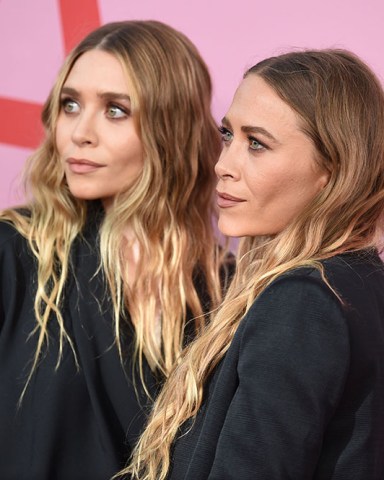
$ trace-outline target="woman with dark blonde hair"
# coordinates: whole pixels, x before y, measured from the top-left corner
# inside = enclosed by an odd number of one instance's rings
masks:
[[[194,45],[181,33],[157,21],[130,21],[107,24],[90,33],[68,56],[41,114],[47,135],[40,148],[30,157],[25,174],[28,202],[24,207],[4,210],[0,218],[1,313],[0,354],[0,425],[0,478],[60,479],[107,479],[122,467],[143,425],[145,408],[176,361],[184,344],[204,326],[204,313],[219,303],[226,278],[222,260],[225,251],[219,247],[211,222],[215,211],[213,199],[215,182],[214,168],[222,143],[210,111],[211,83],[208,69]]]
[[[223,151],[216,166],[220,230],[229,236],[244,237],[240,245],[236,274],[221,308],[216,311],[208,328],[188,347],[157,400],[148,425],[136,449],[130,466],[123,472],[142,480],[249,480],[253,479],[336,480],[382,480],[384,475],[384,269],[378,253],[383,237],[384,187],[384,97],[382,87],[372,71],[356,56],[344,50],[331,49],[316,51],[297,51],[264,60],[247,71],[222,122]]]

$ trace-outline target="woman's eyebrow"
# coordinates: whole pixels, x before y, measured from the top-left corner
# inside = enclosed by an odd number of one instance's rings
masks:
[[[247,134],[252,133],[258,133],[263,135],[267,137],[275,143],[279,143],[278,141],[269,131],[262,127],[256,126],[242,126],[241,129],[243,132]]]
[[[107,92],[103,92],[97,93],[97,96],[103,99],[107,99],[124,100],[130,102],[132,98],[128,95],[124,93],[108,91]],[[62,89],[61,93],[73,96],[78,97],[80,96],[80,92],[74,88],[68,86],[64,86]]]
[[[72,96],[78,97],[79,96],[79,92],[75,89],[71,87],[64,86],[61,90],[61,94],[66,94]]]
[[[129,102],[131,101],[131,97],[128,95],[123,93],[113,92],[101,92],[103,93],[98,93],[98,95],[100,98],[107,99],[124,100]]]
[[[256,126],[250,126],[246,125],[241,127],[241,131],[247,134],[253,133],[257,133],[261,134],[265,136],[275,143],[278,144],[280,143],[269,131],[262,127]],[[221,121],[221,123],[231,129],[232,129],[232,127],[231,123],[227,117],[223,117]]]

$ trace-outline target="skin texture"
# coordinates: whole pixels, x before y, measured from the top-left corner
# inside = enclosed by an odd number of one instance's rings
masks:
[[[328,180],[328,173],[319,166],[315,159],[315,149],[311,141],[300,129],[300,120],[295,112],[284,102],[264,80],[255,74],[251,74],[244,79],[237,90],[229,110],[222,122],[223,149],[215,170],[219,179],[217,188],[220,213],[219,228],[226,235],[237,237],[275,234],[283,230],[294,217],[298,215],[326,184]]]
[[[61,106],[56,132],[56,143],[70,191],[75,197],[88,200],[101,199],[106,209],[117,193],[131,185],[142,171],[143,163],[142,143],[135,128],[131,110],[130,94],[132,87],[120,63],[112,54],[99,50],[92,50],[81,55],[74,65],[62,89]]]

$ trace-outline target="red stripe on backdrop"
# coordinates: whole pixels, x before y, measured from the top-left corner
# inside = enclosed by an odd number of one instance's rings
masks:
[[[92,30],[100,26],[100,15],[97,0],[59,0],[59,4],[64,42],[65,52],[67,53],[87,34]]]
[[[0,97],[0,143],[8,144],[35,149],[43,138],[43,130],[40,118],[42,106],[36,103],[25,101],[21,101]],[[61,19],[61,23],[64,41],[65,51],[67,53],[87,34],[100,25],[100,15],[97,0],[58,0]]]
[[[43,129],[40,118],[42,107],[40,104],[0,97],[1,126],[0,133],[0,143],[9,144],[32,149],[36,148],[41,141],[43,136]]]

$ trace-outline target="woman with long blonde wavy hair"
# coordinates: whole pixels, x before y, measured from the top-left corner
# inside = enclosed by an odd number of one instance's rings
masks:
[[[223,303],[202,335],[186,349],[181,361],[170,376],[156,402],[147,427],[135,450],[131,464],[120,474],[143,480],[249,480],[254,479],[293,480],[380,480],[384,478],[384,267],[378,254],[383,238],[384,186],[384,94],[380,82],[364,62],[348,51],[335,49],[294,51],[264,60],[247,71],[222,122],[223,151],[216,166],[220,230],[229,236],[242,237],[235,276]]]
[[[0,219],[1,313],[0,358],[0,425],[0,478],[60,479],[106,479],[123,467],[145,419],[146,408],[179,357],[182,348],[205,324],[204,313],[219,304],[226,279],[226,265],[213,228],[215,167],[222,143],[210,109],[212,87],[209,72],[196,47],[182,33],[157,21],[128,21],[107,24],[90,33],[67,57],[41,114],[46,133],[42,146],[29,158],[25,174],[27,204],[3,211]]]

